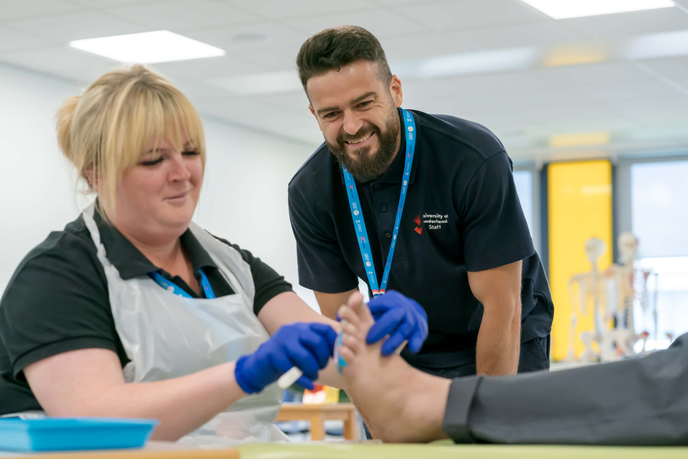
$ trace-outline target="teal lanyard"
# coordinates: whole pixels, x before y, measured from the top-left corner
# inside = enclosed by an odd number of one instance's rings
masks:
[[[406,140],[405,165],[400,196],[396,216],[392,240],[382,278],[379,288],[371,251],[370,244],[363,216],[359,197],[354,179],[351,173],[342,165],[353,223],[367,276],[374,297],[385,293],[388,281],[400,226],[401,218],[409,185],[416,141],[415,122],[412,114],[402,109],[404,124],[404,133]]]
[[[174,294],[180,296],[187,298],[193,298],[187,292],[172,282],[162,276],[159,272],[156,271],[148,274],[153,278],[153,280],[164,288]],[[214,299],[216,298],[205,273],[200,269],[201,283],[206,299]]]

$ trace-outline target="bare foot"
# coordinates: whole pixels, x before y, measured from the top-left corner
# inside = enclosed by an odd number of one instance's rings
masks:
[[[338,351],[348,364],[343,370],[343,375],[347,383],[347,392],[358,409],[374,437],[387,442],[426,442],[448,437],[441,429],[451,380],[428,375],[410,367],[397,353],[387,358],[381,355],[382,341],[372,345],[366,345],[366,337],[374,322],[369,310],[360,294],[356,293],[349,298],[348,304],[339,309],[339,315],[342,320],[343,344]]]

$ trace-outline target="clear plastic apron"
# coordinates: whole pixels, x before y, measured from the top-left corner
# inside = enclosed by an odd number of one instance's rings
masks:
[[[241,356],[254,351],[270,337],[253,312],[254,284],[249,266],[235,249],[219,241],[193,223],[189,224],[191,231],[208,253],[236,294],[212,299],[194,299],[177,296],[163,288],[147,275],[124,281],[109,261],[93,216],[94,209],[91,205],[82,214],[97,249],[98,260],[102,263],[107,278],[109,297],[115,326],[129,361],[123,370],[126,382],[146,382],[163,380],[187,375],[224,363],[237,360]],[[179,441],[220,447],[243,442],[285,441],[289,439],[273,424],[281,405],[283,392],[273,383],[260,393],[244,397],[196,431]]]

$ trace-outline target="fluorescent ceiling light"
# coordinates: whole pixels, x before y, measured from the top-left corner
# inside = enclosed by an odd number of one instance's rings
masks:
[[[280,71],[274,72],[245,75],[234,77],[222,78],[213,80],[212,84],[235,94],[244,96],[251,95],[272,94],[277,93],[297,91],[302,90],[301,82],[296,71]]]
[[[122,62],[147,64],[223,56],[226,51],[168,31],[158,31],[72,41],[68,44],[74,48]]]
[[[511,49],[437,56],[431,58],[390,63],[391,71],[402,78],[434,78],[459,75],[500,71],[526,68],[536,63],[539,56],[538,51],[532,48],[516,48]],[[302,85],[297,73],[293,71],[279,71],[215,79],[210,83],[237,95],[246,96],[302,91]]]
[[[593,133],[583,133],[559,135],[554,136],[549,139],[549,147],[553,148],[572,147],[594,145],[601,145],[608,144],[610,140],[610,132],[595,132]]]
[[[579,43],[557,46],[547,51],[543,61],[543,65],[548,66],[558,66],[579,65],[603,62],[609,58],[609,52],[606,45],[602,43]]]
[[[510,49],[438,56],[425,59],[392,63],[390,66],[393,72],[402,78],[433,78],[468,74],[492,72],[526,68],[535,63],[538,57],[538,52],[532,48],[514,48]]]
[[[555,19],[562,19],[618,13],[647,10],[671,7],[676,6],[672,0],[521,0],[525,3],[539,10],[549,16]]]
[[[675,57],[688,55],[688,31],[678,31],[647,35],[632,38],[622,49],[620,54],[625,58],[634,60],[639,59],[646,59]]]

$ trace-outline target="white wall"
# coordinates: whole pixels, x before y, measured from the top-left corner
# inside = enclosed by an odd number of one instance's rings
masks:
[[[17,265],[30,250],[46,238],[50,231],[60,230],[69,222],[75,219],[89,200],[75,193],[75,173],[57,147],[53,117],[65,97],[79,93],[81,88],[69,82],[7,66],[0,65],[0,245],[0,293],[4,290]],[[315,146],[290,141],[243,129],[212,119],[204,119],[208,152],[206,175],[196,221],[211,232],[251,251],[293,283],[296,291],[314,307],[315,303],[311,293],[298,287],[295,245],[288,218],[287,199],[287,184],[294,173],[311,153]]]
[[[315,299],[311,292],[298,286],[296,247],[288,216],[287,185],[293,175],[314,150],[314,146],[283,140],[264,134],[244,130],[213,120],[204,120],[208,154],[204,186],[195,221],[201,226],[216,235],[237,244],[258,256],[290,281],[299,295],[317,310]]]
[[[30,249],[45,239],[50,231],[62,228],[77,215],[77,210],[72,175],[57,147],[53,117],[64,98],[78,90],[75,86],[37,74],[0,65],[0,144],[2,148],[0,159],[0,289],[3,290],[19,262]]]

